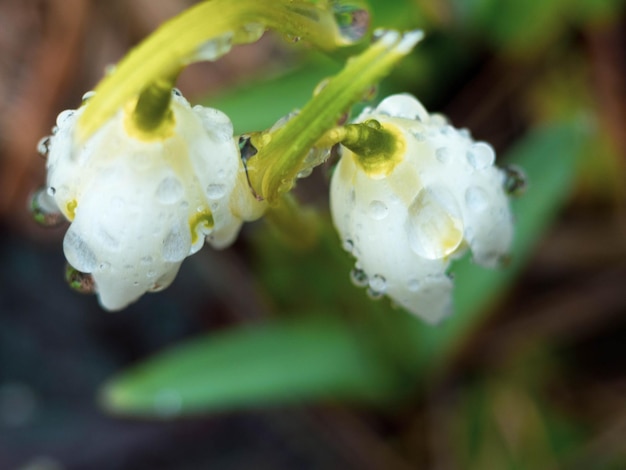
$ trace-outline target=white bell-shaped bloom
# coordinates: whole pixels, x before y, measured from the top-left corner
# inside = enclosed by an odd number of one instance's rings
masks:
[[[374,120],[397,137],[397,155],[381,169],[365,167],[357,155],[345,148],[331,183],[331,208],[333,220],[346,248],[358,259],[352,277],[356,284],[368,285],[373,294],[386,294],[395,302],[430,323],[436,323],[450,313],[452,281],[446,273],[450,260],[459,257],[470,247],[475,262],[488,267],[495,267],[512,245],[513,225],[507,195],[503,188],[505,173],[494,166],[495,153],[487,143],[473,141],[466,130],[458,130],[450,126],[442,116],[429,114],[412,95],[390,95],[375,109],[366,109],[355,122]]]
[[[199,106],[192,107],[179,93],[173,93],[171,105],[174,122],[172,130],[167,137],[150,140],[128,135],[128,112],[122,109],[85,142],[78,143],[75,136],[77,120],[85,108],[63,111],[57,119],[57,127],[49,142],[47,187],[60,210],[72,222],[64,238],[64,252],[69,263],[77,270],[93,276],[99,301],[108,310],[122,309],[148,291],[157,291],[166,287],[173,281],[183,260],[200,249],[205,239],[216,248],[226,247],[234,240],[244,220],[257,218],[262,210],[249,193],[230,118],[219,111]]]

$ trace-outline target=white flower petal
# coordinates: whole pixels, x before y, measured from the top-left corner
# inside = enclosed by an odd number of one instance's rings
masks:
[[[460,131],[448,125],[445,119],[436,115],[428,116],[422,105],[411,95],[395,95],[385,99],[375,110],[366,109],[356,121],[361,122],[373,119],[400,132],[405,140],[404,156],[388,175],[368,175],[356,162],[357,156],[345,149],[331,182],[331,210],[334,223],[345,244],[357,259],[358,266],[370,280],[384,278],[384,292],[397,303],[431,323],[438,322],[450,312],[452,283],[446,273],[450,260],[462,255],[467,246],[471,247],[475,261],[486,266],[495,266],[511,246],[513,230],[508,200],[502,186],[504,174],[493,165],[495,156],[489,144],[473,142],[466,131]]]
[[[234,195],[238,191],[251,192],[241,185],[243,168],[229,118],[219,111],[200,107],[192,108],[182,96],[174,93],[172,103],[175,125],[172,135],[162,140],[146,141],[128,135],[125,125],[125,114],[122,109],[85,143],[78,145],[73,138],[76,121],[85,108],[69,113],[62,113],[58,120],[59,129],[51,139],[48,163],[48,186],[55,188],[54,197],[59,208],[72,222],[64,241],[64,249],[68,262],[79,271],[93,274],[100,303],[109,310],[122,309],[145,293],[161,290],[172,282],[183,260],[201,248],[206,238],[214,247],[223,248],[234,240],[244,219],[248,219],[251,214],[241,209],[235,214],[231,207],[231,198],[246,200],[246,196]]]

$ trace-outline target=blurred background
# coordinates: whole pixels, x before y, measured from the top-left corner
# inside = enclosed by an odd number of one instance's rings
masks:
[[[455,269],[455,315],[440,326],[429,327],[383,300],[374,302],[349,282],[350,261],[327,220],[328,164],[297,187],[298,196],[321,213],[319,244],[309,252],[294,252],[262,222],[248,225],[234,248],[218,253],[207,248],[185,262],[176,283],[160,294],[148,295],[122,313],[104,313],[94,298],[73,292],[64,281],[63,234],[67,226],[44,229],[34,222],[28,208],[30,195],[45,182],[45,161],[35,150],[61,110],[78,106],[84,92],[93,88],[107,68],[160,23],[195,2],[183,0],[109,0],[0,0],[0,469],[68,469],[390,469],[620,469],[626,466],[626,5],[621,0],[402,0],[369,2],[373,27],[424,28],[427,37],[379,88],[379,98],[398,90],[414,93],[431,112],[441,112],[496,148],[500,164],[516,163],[528,173],[527,191],[513,203],[519,229],[510,265],[497,272],[484,271],[464,259]],[[328,57],[268,32],[257,44],[238,47],[217,62],[192,65],[178,83],[188,100],[219,108],[230,116],[238,133],[267,128],[279,117],[305,104],[319,81],[341,69],[347,54]],[[129,369],[157,355],[148,365]]]

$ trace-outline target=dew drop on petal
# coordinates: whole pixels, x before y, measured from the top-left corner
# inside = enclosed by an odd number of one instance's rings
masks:
[[[209,199],[220,199],[224,197],[226,193],[226,186],[223,184],[209,184],[206,189],[206,194]]]
[[[37,145],[37,150],[39,154],[43,157],[47,157],[48,154],[50,149],[51,141],[51,136],[46,136],[39,140],[38,144]]]
[[[181,262],[189,253],[191,242],[191,235],[188,230],[182,230],[180,226],[176,228],[172,229],[163,242],[163,247],[162,256],[165,261],[174,262]]]
[[[436,149],[435,154],[436,157],[439,162],[444,164],[448,164],[450,161],[450,150],[446,147],[441,147]]]
[[[74,110],[69,109],[61,112],[57,117],[56,122],[57,126],[61,126],[66,120],[72,116],[75,112]]]
[[[386,279],[382,276],[378,274],[375,275],[369,279],[369,286],[373,291],[381,293],[381,294],[385,292],[387,288],[387,284]]]
[[[472,167],[478,170],[482,170],[487,168],[493,164],[495,160],[495,154],[493,149],[490,145],[483,142],[479,142],[472,145],[470,149],[467,152],[467,159]]]
[[[436,188],[422,188],[410,205],[407,221],[405,226],[410,247],[418,255],[428,259],[440,259],[453,253],[461,243],[463,239],[463,226],[458,207],[452,196],[447,189],[440,187]]]
[[[334,0],[333,7],[335,19],[339,28],[340,35],[349,43],[357,42],[365,36],[369,28],[370,20],[370,15],[368,11],[360,6],[349,1],[343,0]]]
[[[344,250],[350,253],[352,253],[354,248],[354,244],[352,240],[348,238],[347,238],[343,240],[342,246]]]
[[[87,102],[89,100],[94,97],[96,93],[92,90],[93,91],[88,91],[82,95],[82,100],[81,100],[83,104]]]
[[[63,242],[63,247],[66,259],[76,270],[86,273],[90,273],[94,271],[97,266],[97,260],[95,255],[89,246],[77,232],[70,227],[65,236]]]
[[[245,43],[251,43],[256,41],[261,38],[265,31],[265,26],[260,23],[248,23],[243,26],[237,30],[233,39],[233,42],[240,44]]]
[[[368,285],[369,281],[367,274],[361,269],[356,267],[351,270],[350,274],[350,278],[353,284],[358,287],[364,287]]]
[[[156,196],[159,202],[166,204],[173,204],[179,201],[183,197],[184,191],[183,187],[181,183],[177,178],[169,176],[162,180],[158,186],[156,190]]]
[[[87,294],[94,294],[96,291],[96,285],[93,276],[89,274],[81,272],[77,270],[67,263],[65,270],[65,280],[71,289],[80,293]]]
[[[489,196],[486,190],[478,186],[471,186],[466,190],[465,195],[465,201],[469,209],[474,212],[481,212],[485,210],[489,207]]]
[[[382,298],[384,294],[383,292],[377,291],[371,287],[367,287],[366,292],[368,297],[373,300],[378,300]]]
[[[375,220],[380,220],[384,219],[387,215],[389,211],[387,206],[382,201],[374,200],[369,203],[368,213],[371,218]]]

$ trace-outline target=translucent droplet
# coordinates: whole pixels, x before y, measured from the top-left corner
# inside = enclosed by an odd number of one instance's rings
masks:
[[[177,88],[173,88],[172,90],[172,94],[176,96],[181,97],[183,96],[181,91]]]
[[[38,144],[37,145],[37,150],[39,154],[43,157],[47,157],[48,154],[50,149],[51,141],[51,136],[46,136],[39,140]]]
[[[330,78],[324,78],[317,84],[313,92],[314,96],[318,95],[330,82]]]
[[[438,161],[444,164],[448,164],[450,161],[450,150],[446,147],[441,147],[436,149],[435,154],[436,157]]]
[[[370,16],[368,11],[362,8],[362,5],[353,4],[349,1],[339,0],[335,0],[333,3],[334,14],[341,36],[349,43],[357,42],[366,35],[369,28],[370,20]]]
[[[61,112],[57,117],[56,121],[56,125],[60,127],[63,123],[75,113],[75,111],[73,110],[68,109]]]
[[[351,270],[350,274],[350,278],[353,284],[358,287],[364,287],[368,285],[369,281],[367,274],[361,269],[356,267]]]
[[[265,26],[260,23],[248,23],[236,31],[233,42],[237,44],[250,43],[254,42],[260,39],[265,31]]]
[[[373,300],[379,300],[383,297],[384,293],[371,288],[371,287],[366,288],[366,292],[369,298]]]
[[[411,130],[411,133],[418,142],[423,142],[426,140],[426,136],[425,135],[422,131],[418,130]]]
[[[217,184],[213,183],[208,185],[206,189],[206,194],[209,199],[220,199],[224,197],[226,193],[226,186],[223,184]]]
[[[387,216],[389,211],[387,206],[382,201],[376,200],[370,201],[368,212],[369,216],[375,220],[382,220]]]
[[[46,189],[40,189],[31,197],[30,209],[34,219],[37,223],[45,227],[53,227],[61,225],[65,221],[65,217],[63,215],[58,209],[56,203]]]
[[[342,248],[346,251],[350,253],[352,253],[352,252],[354,248],[354,243],[351,239],[347,238],[343,240],[342,244]]]
[[[191,242],[191,235],[189,230],[184,230],[179,227],[172,229],[163,242],[163,247],[162,256],[165,261],[174,262],[181,262],[189,253]]]
[[[465,201],[469,209],[475,212],[481,212],[485,210],[489,207],[489,196],[486,190],[480,187],[476,186],[471,186],[466,190],[465,195]]]
[[[375,275],[369,279],[369,286],[373,291],[383,293],[385,292],[387,288],[387,284],[386,279],[382,276],[378,274]]]
[[[94,294],[96,291],[96,285],[93,276],[90,274],[84,273],[77,270],[67,263],[65,271],[65,279],[70,288],[75,291],[84,294]]]
[[[407,287],[409,291],[413,292],[417,292],[419,290],[420,286],[421,285],[419,280],[415,279],[410,279],[407,283]]]
[[[460,211],[451,193],[443,187],[435,188],[422,188],[417,195],[410,206],[406,227],[409,244],[412,250],[418,255],[428,259],[441,259],[453,253],[463,241],[463,226]]]
[[[504,178],[503,187],[506,193],[511,196],[521,196],[525,191],[527,187],[527,179],[522,169],[514,165],[510,165],[503,168],[504,174]]]
[[[88,91],[85,93],[83,95],[81,100],[83,104],[84,104],[94,97],[96,93],[92,90],[93,91]]]
[[[298,172],[297,177],[297,178],[301,179],[309,177],[312,173],[313,172],[313,168],[311,167],[307,168],[306,168]]]
[[[429,119],[428,113],[421,103],[417,99],[410,95],[406,94],[396,94],[386,98],[377,106],[377,111],[391,116],[404,118],[413,120],[417,120],[425,122]]]
[[[467,158],[469,162],[472,167],[478,170],[482,170],[487,168],[493,164],[495,160],[495,154],[493,149],[490,145],[483,142],[479,142],[474,144],[473,144],[467,153]]]
[[[95,255],[89,246],[75,230],[71,226],[64,238],[63,243],[63,247],[66,259],[77,270],[84,273],[89,273],[93,272],[97,265],[97,260]]]
[[[140,259],[140,264],[144,265],[145,266],[149,265],[153,263],[153,258],[150,256],[145,256]]]
[[[101,262],[98,267],[98,270],[101,271],[105,271],[109,269],[110,269],[111,266],[110,263],[106,262]]]
[[[225,54],[229,52],[232,46],[233,32],[228,32],[220,36],[205,42],[195,51],[194,60],[201,60],[214,61]]]
[[[166,204],[173,204],[179,201],[183,197],[184,191],[183,187],[181,183],[177,178],[169,176],[162,180],[158,186],[156,190],[156,196],[159,202]]]

